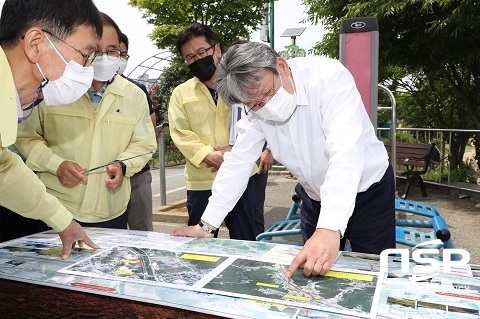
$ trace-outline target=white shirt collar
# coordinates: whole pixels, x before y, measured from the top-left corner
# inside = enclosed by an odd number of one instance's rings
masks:
[[[20,100],[19,96],[18,91],[14,91],[16,92],[17,109],[17,116],[19,119],[23,117],[23,111]]]
[[[291,69],[293,80],[295,85],[297,100],[297,106],[305,105],[309,105],[309,102],[307,97],[306,90],[304,83],[302,80],[302,72],[293,66]],[[303,72],[307,72],[309,71],[305,70]]]

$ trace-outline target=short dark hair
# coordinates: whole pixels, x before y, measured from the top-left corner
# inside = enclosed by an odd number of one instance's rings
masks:
[[[124,43],[126,47],[126,48],[128,52],[129,46],[129,40],[126,34],[124,33],[122,33],[120,37],[120,43]]]
[[[29,28],[36,26],[40,27],[51,32],[60,38],[65,39],[76,31],[77,27],[84,25],[88,25],[93,27],[96,35],[100,38],[102,36],[103,28],[102,20],[99,12],[92,0],[71,0],[67,1],[63,0],[6,0],[1,11],[0,22],[0,44],[5,48],[14,48]]]
[[[121,41],[121,38],[122,34],[123,34],[118,26],[114,20],[104,12],[101,12],[102,22],[103,20],[103,26],[109,26],[114,28],[118,36],[118,40],[120,44]]]
[[[218,43],[216,37],[213,31],[209,26],[196,22],[194,22],[180,32],[177,38],[176,46],[179,53],[182,54],[181,50],[184,44],[193,38],[202,37],[200,36],[205,36],[207,42],[211,45]]]

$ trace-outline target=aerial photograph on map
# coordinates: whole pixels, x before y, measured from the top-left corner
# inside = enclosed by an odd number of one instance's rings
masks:
[[[154,284],[171,287],[184,288],[191,287],[222,263],[228,257],[203,254],[197,254],[148,248],[125,246],[116,246],[90,258],[79,262],[64,268],[60,272],[85,276],[109,278],[118,280],[140,282]]]
[[[378,272],[380,269],[380,259],[378,255],[366,254],[362,253],[350,252],[342,252],[338,258],[333,266],[336,269],[344,268]]]
[[[27,241],[23,242],[15,241],[0,247],[0,254],[13,256],[30,257],[46,259],[60,260],[63,247],[61,242],[47,242]],[[83,259],[98,252],[98,250],[76,247],[72,249],[69,260],[76,260]]]
[[[380,290],[378,276],[372,273],[340,271],[331,271],[325,276],[305,277],[302,272],[298,270],[289,280],[285,275],[288,266],[274,263],[243,259],[239,258],[203,286],[204,291],[222,293],[241,297],[250,296],[264,300],[339,313],[359,316],[370,318],[375,316]]]
[[[264,243],[252,241],[236,240],[235,241],[218,238],[197,238],[189,242],[185,243],[175,249],[185,251],[204,252],[217,254],[231,256],[239,256],[251,258],[259,258],[276,246],[269,243]]]

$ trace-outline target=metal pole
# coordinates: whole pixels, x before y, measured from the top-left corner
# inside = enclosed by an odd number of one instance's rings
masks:
[[[387,109],[391,110],[392,114],[390,131],[391,147],[391,161],[392,167],[395,173],[396,167],[396,120],[397,122],[396,113],[396,100],[392,92],[385,85],[379,84],[378,83],[378,87],[387,93],[391,100],[391,106],[389,107],[380,107],[377,109]],[[396,178],[395,180],[395,190],[396,188]]]
[[[165,161],[165,144],[164,142],[165,138],[165,134],[169,129],[168,123],[164,123],[156,127],[156,133],[158,136],[158,142],[159,164],[159,169],[160,191],[160,205],[162,206],[166,205],[166,194]]]
[[[275,49],[274,42],[274,1],[271,1],[270,3],[269,16],[269,21],[270,25],[269,30],[270,47],[273,49]]]

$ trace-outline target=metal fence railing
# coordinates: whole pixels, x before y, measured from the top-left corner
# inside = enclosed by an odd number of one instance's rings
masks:
[[[163,137],[163,156],[165,166],[170,166],[177,165],[185,163],[185,159],[182,153],[178,149],[171,139],[168,130],[168,123],[164,123],[163,125],[157,126],[157,131],[156,133],[158,138]],[[159,150],[152,156],[151,164],[150,162],[151,167],[157,168],[161,165],[160,161]],[[160,134],[161,132],[158,130],[163,130],[163,134],[161,137]]]
[[[378,127],[377,130],[378,139],[389,140],[391,136],[396,136],[396,141],[403,142],[428,143],[435,143],[440,152],[442,159],[437,167],[430,169],[428,173],[424,176],[425,183],[447,186],[451,188],[480,194],[480,185],[471,183],[457,183],[452,180],[448,157],[453,134],[458,133],[463,133],[480,134],[480,130],[446,129],[412,128],[395,127],[387,128]],[[152,158],[151,167],[159,167],[160,171],[160,198],[162,203],[162,193],[166,192],[163,178],[165,178],[165,166],[181,164],[185,163],[185,158],[177,148],[169,136],[168,123],[164,123],[163,125],[157,126],[156,131],[158,138],[159,147],[156,154]],[[285,168],[280,162],[275,166],[274,170],[281,170]],[[398,166],[402,163],[396,163]],[[472,162],[475,159],[471,158]],[[393,130],[395,133],[391,134]]]
[[[178,164],[186,162],[185,161],[184,157],[174,144],[171,139],[168,135],[169,129],[168,123],[164,123],[161,125],[157,126],[155,132],[157,136],[158,140],[158,148],[156,154],[152,157],[155,163],[155,158],[159,159],[158,160],[160,187],[160,203],[162,206],[166,205],[166,182],[165,169],[166,165],[171,165]],[[155,167],[154,162],[152,167]]]
[[[452,181],[449,158],[450,145],[452,145],[452,138],[454,134],[461,133],[480,134],[480,130],[450,129],[409,128],[396,127],[394,128],[381,128],[377,128],[377,132],[379,139],[389,139],[392,129],[396,131],[395,137],[398,142],[431,143],[435,143],[441,154],[441,162],[436,168],[432,168],[425,176],[424,180],[427,183],[440,185],[455,189],[472,192],[480,194],[480,188],[477,183],[459,183]],[[471,162],[475,161],[472,155]]]

